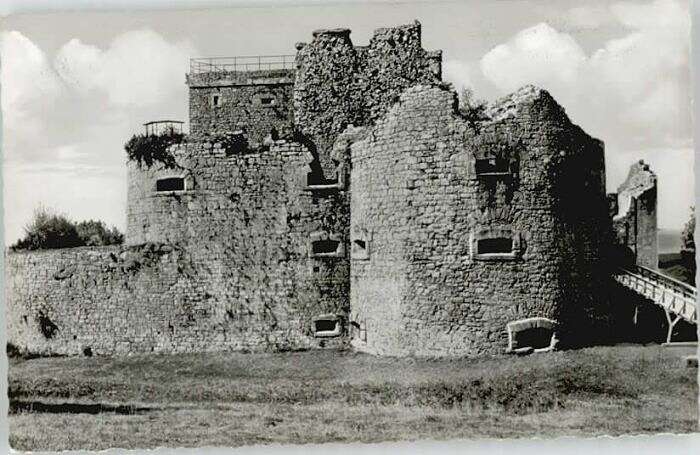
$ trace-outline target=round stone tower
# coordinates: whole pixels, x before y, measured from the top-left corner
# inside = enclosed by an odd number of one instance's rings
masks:
[[[543,90],[528,86],[496,103],[481,120],[465,119],[456,110],[456,94],[438,87],[421,86],[409,89],[382,119],[351,147],[351,318],[356,348],[387,355],[471,356],[501,353],[508,350],[550,348],[561,338],[568,338],[587,310],[602,272],[600,253],[608,218],[604,187],[603,146],[570,122],[561,107]]]

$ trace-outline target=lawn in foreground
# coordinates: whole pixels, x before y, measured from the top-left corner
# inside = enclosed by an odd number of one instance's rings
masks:
[[[379,358],[351,352],[319,351],[272,354],[211,353],[174,356],[154,355],[117,358],[52,358],[10,361],[9,382],[11,400],[20,410],[10,415],[10,442],[15,449],[26,450],[104,449],[109,447],[146,448],[161,446],[235,446],[266,443],[305,443],[489,437],[516,437],[670,432],[679,433],[697,431],[697,370],[684,367],[679,351],[658,346],[615,346],[549,353],[523,357],[446,360]],[[79,404],[99,404],[109,410],[119,405],[142,409],[136,414],[109,412],[91,414],[83,412]],[[31,412],[41,404],[48,405],[49,412]]]

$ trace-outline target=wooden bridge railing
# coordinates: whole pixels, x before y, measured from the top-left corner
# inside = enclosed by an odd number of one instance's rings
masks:
[[[669,326],[667,337],[667,342],[671,341],[672,331],[678,321],[682,319],[693,324],[697,324],[697,292],[696,288],[653,270],[638,265],[631,268],[619,269],[614,278],[623,285],[652,301],[664,309]]]

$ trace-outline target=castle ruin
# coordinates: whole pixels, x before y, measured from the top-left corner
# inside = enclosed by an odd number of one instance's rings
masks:
[[[193,59],[189,76],[190,133],[183,142],[170,147],[176,165],[128,163],[128,202],[125,246],[14,253],[6,255],[8,340],[27,351],[62,354],[113,354],[242,350],[283,350],[351,345],[356,349],[382,355],[474,356],[576,343],[593,333],[597,315],[605,312],[602,290],[611,282],[610,248],[613,235],[612,216],[618,209],[605,191],[604,145],[571,122],[548,92],[530,85],[491,104],[479,119],[461,114],[456,93],[441,80],[441,52],[423,50],[420,23],[376,30],[366,47],[352,44],[349,29],[316,30],[310,43],[296,44],[296,56],[232,60]],[[649,209],[643,178],[631,177],[619,192],[632,195],[635,213]],[[655,223],[626,234],[625,243],[635,247]],[[225,147],[222,134],[240,138],[241,148]],[[644,264],[654,267],[652,255],[638,253]]]

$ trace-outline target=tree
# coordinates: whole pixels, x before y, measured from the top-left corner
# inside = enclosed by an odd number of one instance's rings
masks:
[[[686,274],[687,276],[686,281],[695,286],[696,263],[695,256],[695,244],[694,240],[695,222],[695,218],[694,207],[691,208],[690,218],[685,225],[681,235],[682,246],[681,247],[681,263],[687,270]]]
[[[123,235],[116,227],[108,228],[103,221],[88,220],[90,221],[83,221],[76,224],[76,228],[79,236],[84,245],[89,246],[103,246],[123,243]]]
[[[467,120],[474,121],[484,120],[488,118],[486,111],[487,104],[485,100],[481,99],[477,99],[472,89],[470,88],[463,88],[460,94],[459,111]]]
[[[14,250],[28,249],[29,250],[44,249],[63,248],[80,246],[82,243],[74,224],[63,215],[54,213],[50,210],[41,206],[34,211],[33,220],[24,227],[25,237],[11,247]]]
[[[13,251],[22,250],[55,249],[62,248],[69,248],[83,246],[100,246],[118,244],[122,244],[124,236],[116,227],[108,228],[103,222],[91,220],[75,223],[62,214],[56,213],[40,205],[34,212],[32,220],[24,228],[25,236],[10,247]]]
[[[695,220],[694,207],[691,207],[690,219],[686,223],[683,230],[681,235],[682,245],[682,250],[695,250],[694,236],[695,226]]]

